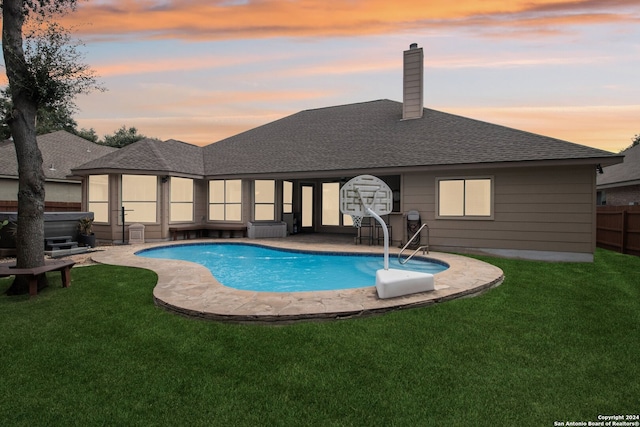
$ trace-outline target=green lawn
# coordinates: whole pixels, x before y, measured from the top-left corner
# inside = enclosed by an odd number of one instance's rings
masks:
[[[404,426],[424,425],[445,426],[552,426],[555,421],[596,421],[599,414],[631,414],[640,412],[640,258],[598,250],[595,264],[563,264],[483,258],[505,270],[506,282],[482,296],[361,319],[276,326],[222,324],[183,318],[155,307],[151,298],[156,276],[147,270],[108,266],[73,268],[71,288],[61,289],[58,274],[50,276],[51,285],[36,298],[0,296],[0,426],[184,425],[189,426],[233,425]],[[8,288],[10,279],[0,279],[0,293]]]

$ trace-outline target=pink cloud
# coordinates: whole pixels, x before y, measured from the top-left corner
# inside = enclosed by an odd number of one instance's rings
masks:
[[[159,73],[171,71],[184,71],[206,69],[222,68],[259,62],[263,60],[267,60],[271,61],[277,59],[277,55],[270,54],[268,58],[264,58],[256,55],[246,56],[239,55],[231,57],[209,56],[186,57],[176,58],[146,59],[143,61],[136,61],[113,63],[96,64],[94,67],[100,76],[130,75],[137,74]]]
[[[322,0],[255,0],[238,3],[203,0],[163,2],[161,7],[156,3],[125,0],[108,3],[87,2],[79,4],[78,11],[65,18],[72,24],[93,23],[80,27],[83,34],[96,36],[134,34],[148,38],[176,38],[196,40],[279,37],[315,37],[381,34],[440,25],[453,26],[482,27],[488,25],[522,30],[555,33],[569,25],[591,25],[616,22],[637,22],[639,15],[637,2],[620,0],[608,2],[601,1],[515,0],[486,0],[481,2],[474,0],[436,0],[428,2],[421,0],[406,0],[400,3],[383,0],[372,0],[365,2],[329,2]]]
[[[640,115],[640,105],[588,105],[585,106],[510,107],[443,108],[443,110],[473,118],[520,129],[614,152],[618,152],[629,145],[633,136],[638,133],[638,123],[637,119]]]

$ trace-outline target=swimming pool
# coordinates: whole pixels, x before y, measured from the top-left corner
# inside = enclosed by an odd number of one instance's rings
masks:
[[[271,248],[259,245],[232,243],[207,243],[205,244],[188,244],[167,246],[139,251],[136,255],[149,258],[183,260],[197,263],[209,269],[217,280],[225,286],[237,289],[264,292],[294,292],[348,289],[375,286],[375,272],[383,267],[383,255],[308,252]],[[390,268],[411,270],[434,274],[446,270],[449,266],[433,260],[413,259],[403,266],[393,258],[390,263]]]

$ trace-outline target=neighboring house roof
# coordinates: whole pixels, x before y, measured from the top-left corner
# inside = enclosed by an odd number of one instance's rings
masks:
[[[43,158],[43,171],[47,180],[69,180],[71,169],[93,159],[101,157],[117,150],[117,148],[99,145],[63,130],[37,136],[37,143]],[[0,144],[0,175],[18,178],[18,164],[13,141],[6,141]]]
[[[175,140],[160,141],[153,139],[143,139],[120,149],[101,158],[79,165],[74,170],[74,174],[97,173],[106,173],[112,171],[117,171],[121,173],[132,172],[146,172],[150,174],[163,174],[182,175],[192,177],[202,177],[204,171],[202,153],[202,147]]]
[[[402,120],[402,103],[388,100],[379,100],[368,102],[303,111],[204,147],[205,176],[297,172],[410,167],[466,165],[485,163],[521,162],[551,160],[594,160],[598,163],[609,160],[613,163],[621,160],[612,153],[510,128],[425,108],[421,119]]]
[[[336,174],[345,171],[399,168],[450,167],[457,165],[496,164],[550,161],[560,164],[573,163],[608,165],[621,161],[621,156],[605,151],[510,128],[424,108],[422,118],[402,121],[402,103],[388,100],[367,102],[303,111],[203,147],[199,147],[173,140],[166,141],[148,140],[139,141],[104,157],[74,168],[74,173],[81,175],[119,171],[144,171],[148,173],[211,177],[218,176],[239,176],[307,173]]]
[[[603,168],[603,173],[597,176],[597,188],[607,188],[624,186],[640,184],[640,145],[635,146],[627,149],[619,154],[625,156],[623,163],[608,166]]]

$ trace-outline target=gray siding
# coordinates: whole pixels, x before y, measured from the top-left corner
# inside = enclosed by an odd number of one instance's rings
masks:
[[[432,247],[448,251],[463,250],[470,251],[488,249],[555,252],[592,253],[594,246],[593,221],[595,209],[593,183],[596,175],[591,166],[577,166],[560,169],[548,168],[522,168],[483,170],[475,170],[468,173],[425,173],[405,174],[403,178],[403,212],[413,209],[419,210],[423,221],[428,222],[430,229],[430,242]],[[436,219],[436,177],[457,177],[494,176],[494,219]]]
[[[81,203],[82,196],[81,187],[81,182],[59,182],[45,181],[45,200],[53,202],[62,202]],[[18,201],[17,197],[19,182],[16,176],[16,179],[0,179],[0,200],[7,201]]]
[[[194,180],[194,222],[197,224],[206,223],[208,218],[208,181],[204,180]]]
[[[12,179],[0,178],[0,200],[7,201],[17,201],[17,197],[18,189],[19,184],[18,179]]]

